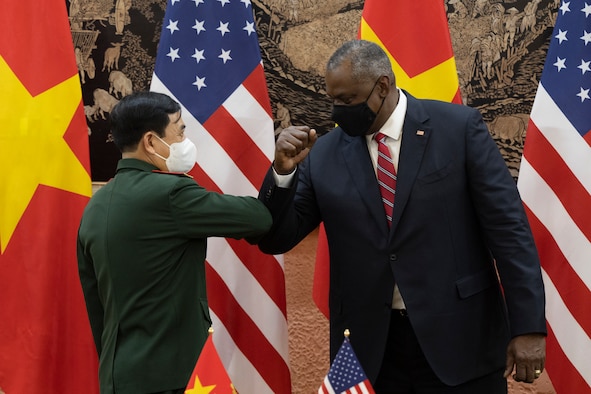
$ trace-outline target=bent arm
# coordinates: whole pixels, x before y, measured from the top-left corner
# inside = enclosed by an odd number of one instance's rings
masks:
[[[267,208],[260,201],[253,197],[229,195],[208,191],[192,181],[188,182],[181,181],[179,185],[170,193],[170,202],[173,216],[182,231],[190,237],[200,238],[213,237],[223,237],[239,239],[246,238],[249,242],[254,243],[271,228],[272,220],[271,216]]]

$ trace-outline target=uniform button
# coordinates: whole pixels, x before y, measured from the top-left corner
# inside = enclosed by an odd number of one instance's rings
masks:
[[[391,254],[389,258],[390,258],[390,261],[396,261],[397,259],[397,255],[395,254]]]

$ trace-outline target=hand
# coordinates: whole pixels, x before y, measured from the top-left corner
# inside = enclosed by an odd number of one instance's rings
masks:
[[[283,175],[291,173],[296,167],[308,154],[318,137],[315,130],[305,126],[291,126],[282,130],[277,139],[275,153],[275,159],[273,164],[275,171],[279,174]]]
[[[537,379],[544,368],[545,362],[545,351],[546,347],[545,336],[542,334],[528,334],[514,337],[509,344],[507,350],[506,367],[504,377],[507,378],[515,367],[515,373],[514,377],[515,381],[520,381],[530,383]]]

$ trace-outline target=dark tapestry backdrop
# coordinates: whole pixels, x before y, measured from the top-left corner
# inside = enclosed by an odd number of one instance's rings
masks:
[[[481,111],[514,177],[518,174],[519,162],[530,112],[559,4],[559,0],[445,0],[463,99],[465,103]],[[108,124],[109,112],[120,98],[134,91],[149,89],[166,4],[166,0],[67,0],[88,126],[93,181],[106,181],[112,177],[120,155],[111,140]],[[290,124],[314,126],[321,134],[331,130],[330,103],[325,95],[323,78],[325,65],[331,53],[345,41],[356,37],[364,1],[338,0],[251,0],[254,9],[261,49],[275,121],[276,132]]]

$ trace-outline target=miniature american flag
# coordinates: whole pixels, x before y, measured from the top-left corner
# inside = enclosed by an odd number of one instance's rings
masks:
[[[341,347],[338,352],[331,366],[327,375],[318,391],[319,394],[333,394],[337,393],[358,394],[368,394],[375,393],[356,356],[348,338],[347,333]]]

